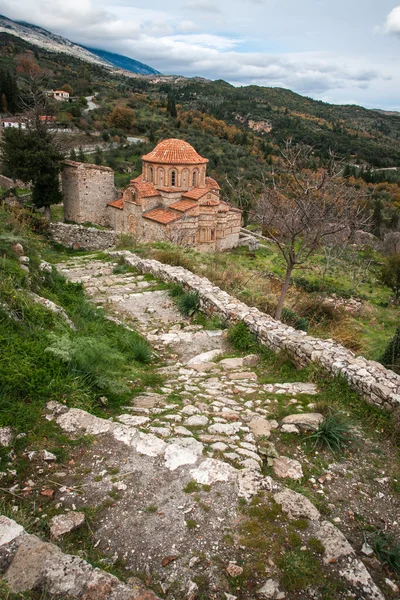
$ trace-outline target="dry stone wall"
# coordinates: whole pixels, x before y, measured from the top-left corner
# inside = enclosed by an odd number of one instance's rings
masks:
[[[77,225],[61,223],[50,223],[50,235],[54,241],[66,247],[85,250],[103,250],[111,248],[117,243],[118,235],[115,231],[109,230],[102,230],[92,227],[86,227],[81,225]]]
[[[126,263],[144,273],[150,273],[162,280],[182,284],[186,289],[199,292],[202,309],[209,314],[217,315],[231,324],[242,320],[256,336],[260,342],[276,352],[286,349],[298,365],[304,366],[311,362],[318,363],[327,371],[333,375],[341,375],[346,378],[351,388],[358,392],[367,402],[388,411],[400,409],[400,376],[385,368],[379,363],[355,356],[352,352],[334,341],[315,338],[275,320],[270,316],[237,300],[205,278],[198,276],[183,268],[163,264],[155,260],[145,259],[126,251],[110,253],[114,256],[123,256]]]

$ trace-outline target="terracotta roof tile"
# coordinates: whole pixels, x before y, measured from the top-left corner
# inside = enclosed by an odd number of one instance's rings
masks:
[[[175,211],[171,210],[167,208],[156,208],[143,214],[143,218],[146,218],[157,222],[163,224],[167,224],[181,218],[181,215]]]
[[[186,211],[196,207],[199,205],[195,202],[191,202],[190,200],[186,200],[182,199],[170,205],[169,208],[176,210],[180,212],[186,212]]]
[[[142,198],[159,196],[159,192],[156,189],[152,183],[138,182],[133,182],[133,187],[137,190],[139,194]]]
[[[221,204],[226,205],[224,206],[228,207],[229,211],[238,213],[242,213],[243,212],[242,210],[238,208],[233,206],[233,205],[226,201],[221,201]]]
[[[160,163],[173,165],[180,164],[206,164],[209,159],[202,158],[187,141],[171,138],[160,142],[151,152],[143,156],[142,155],[142,160],[148,162]]]
[[[124,202],[122,198],[121,198],[108,203],[108,206],[111,206],[119,209],[123,209],[124,207]]]
[[[216,189],[220,190],[221,188],[218,183],[214,178],[210,177],[206,177],[205,182],[207,188],[212,189]]]
[[[208,188],[200,188],[196,187],[184,193],[183,196],[185,198],[194,199],[192,200],[197,200],[204,196],[204,195],[210,191]]]

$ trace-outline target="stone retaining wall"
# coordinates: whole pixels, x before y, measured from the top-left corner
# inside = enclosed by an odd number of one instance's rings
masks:
[[[70,248],[86,250],[103,250],[115,246],[119,235],[114,231],[110,230],[102,230],[92,227],[62,223],[50,223],[50,235],[54,241],[62,245]]]
[[[400,376],[376,362],[357,357],[350,351],[334,341],[315,338],[273,319],[272,317],[239,301],[203,277],[198,276],[183,268],[163,264],[155,260],[143,259],[136,255],[126,251],[112,252],[112,256],[123,256],[126,263],[144,273],[150,273],[162,280],[181,284],[187,289],[199,292],[202,309],[209,314],[217,315],[231,323],[243,321],[256,336],[260,342],[276,352],[284,349],[288,351],[298,365],[304,366],[311,362],[316,362],[333,375],[340,374],[346,378],[351,388],[358,392],[369,403],[389,411],[400,409]]]

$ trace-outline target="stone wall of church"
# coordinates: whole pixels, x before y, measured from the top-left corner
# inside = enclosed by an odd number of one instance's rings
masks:
[[[109,214],[107,208],[107,203],[113,201],[117,196],[114,184],[114,174],[113,170],[107,167],[71,161],[64,161],[64,167],[61,175],[65,219],[77,223],[93,223],[106,226],[109,226]]]

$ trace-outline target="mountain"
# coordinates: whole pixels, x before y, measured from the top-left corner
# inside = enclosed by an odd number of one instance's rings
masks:
[[[96,49],[95,50],[89,49],[74,43],[67,39],[38,26],[25,22],[20,22],[14,21],[0,14],[0,33],[4,33],[15,36],[35,46],[37,46],[50,52],[63,53],[86,62],[113,70],[116,68],[143,75],[158,74],[158,72],[150,67],[139,62],[124,56]]]
[[[111,64],[120,69],[143,75],[159,75],[160,72],[147,65],[123,55],[118,54],[95,48],[90,48],[84,47],[91,53],[100,57],[110,64]]]

